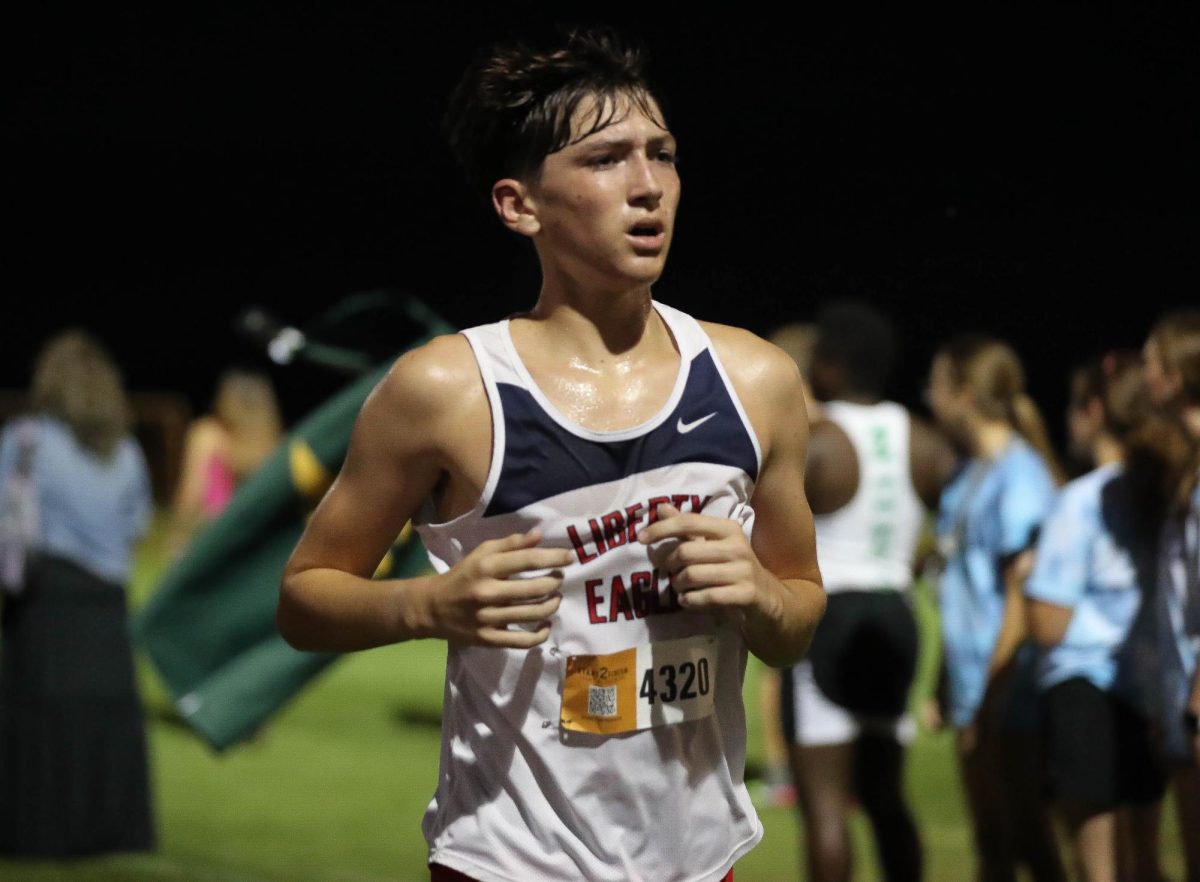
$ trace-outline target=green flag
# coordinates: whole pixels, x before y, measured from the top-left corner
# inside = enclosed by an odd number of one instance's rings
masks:
[[[355,419],[368,394],[389,367],[385,364],[341,392],[302,422],[258,472],[240,487],[227,509],[205,530],[161,582],[150,601],[133,622],[136,639],[158,669],[182,718],[215,749],[222,750],[249,736],[335,658],[337,654],[299,652],[285,643],[274,627],[281,571],[303,530],[305,519],[331,483],[345,455]],[[378,578],[416,575],[428,566],[423,549],[408,525],[376,572]],[[413,347],[452,329],[426,311],[417,312],[429,334],[413,343]]]

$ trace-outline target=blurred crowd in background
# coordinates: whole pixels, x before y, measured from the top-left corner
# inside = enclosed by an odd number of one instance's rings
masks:
[[[806,879],[848,879],[853,869],[847,818],[859,806],[870,819],[883,875],[890,880],[922,878],[923,844],[904,786],[904,753],[921,723],[955,730],[961,781],[983,880],[1012,880],[1021,866],[1037,880],[1081,879],[1159,880],[1159,821],[1165,793],[1172,791],[1189,879],[1200,878],[1200,485],[1200,310],[1181,310],[1162,316],[1149,328],[1142,351],[1101,351],[1060,381],[1070,389],[1068,413],[1043,415],[1028,395],[1020,355],[1007,341],[986,336],[956,336],[929,354],[924,417],[884,398],[900,342],[883,312],[863,301],[828,302],[812,324],[782,326],[771,338],[794,358],[808,383],[810,443],[806,490],[816,518],[818,555],[830,603],[808,659],[763,681],[755,712],[763,714],[767,757],[761,799],[798,807],[805,831]],[[28,396],[0,434],[0,562],[4,588],[0,672],[0,854],[61,857],[155,848],[143,718],[136,688],[124,593],[134,552],[155,515],[151,474],[172,476],[160,510],[168,556],[179,557],[280,445],[286,432],[270,380],[261,372],[233,369],[219,377],[210,410],[183,427],[185,408],[125,393],[119,368],[93,336],[73,329],[48,340],[35,364]],[[914,584],[933,586],[940,615],[941,669],[936,695],[912,696],[918,655]],[[1068,448],[1054,450],[1044,419],[1067,421]],[[158,439],[150,463],[132,432]]]

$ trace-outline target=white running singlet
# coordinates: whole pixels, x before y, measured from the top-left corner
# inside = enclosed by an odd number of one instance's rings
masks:
[[[858,491],[849,503],[834,513],[814,517],[819,566],[827,593],[848,590],[909,589],[913,580],[913,561],[920,530],[927,513],[912,483],[910,459],[910,416],[901,405],[886,401],[867,405],[832,400],[824,405],[825,416],[845,431],[856,452],[859,469]]]
[[[445,523],[429,523],[429,503],[417,528],[435,569],[444,573],[482,542],[540,527],[545,545],[573,551],[548,641],[533,650],[448,646],[439,786],[422,823],[432,861],[485,882],[716,882],[762,838],[762,828],[744,785],[745,723],[741,692],[747,652],[740,630],[707,614],[683,611],[666,575],[654,567],[669,542],[650,550],[634,540],[639,528],[653,521],[658,503],[738,521],[749,536],[754,521],[750,500],[761,463],[759,443],[707,336],[694,318],[655,302],[682,357],[671,397],[655,417],[638,427],[614,432],[591,431],[564,418],[540,392],[514,349],[507,321],[463,331],[476,357],[491,407],[493,428],[491,465],[483,493],[473,509]]]

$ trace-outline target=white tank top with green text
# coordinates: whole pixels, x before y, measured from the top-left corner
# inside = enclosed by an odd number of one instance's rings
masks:
[[[891,401],[867,405],[834,400],[824,405],[825,416],[845,432],[856,452],[859,469],[858,489],[851,501],[834,513],[815,517],[818,559],[825,587],[828,593],[850,590],[905,590],[912,584],[915,549],[926,512],[912,482],[910,459],[910,418],[904,407]]]

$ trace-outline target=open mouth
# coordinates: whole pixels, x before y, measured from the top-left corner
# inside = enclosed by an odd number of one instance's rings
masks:
[[[630,234],[636,237],[655,237],[662,233],[662,225],[653,223],[637,224],[631,229]]]
[[[656,250],[661,248],[665,243],[664,225],[658,221],[645,221],[634,224],[627,233],[634,242],[636,247],[640,249]]]

